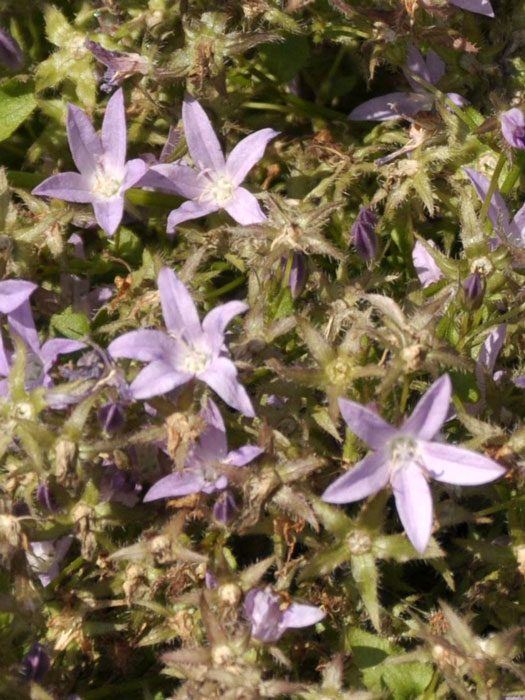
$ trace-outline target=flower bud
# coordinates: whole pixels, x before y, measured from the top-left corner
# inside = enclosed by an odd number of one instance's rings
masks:
[[[101,426],[105,432],[116,432],[124,425],[125,419],[125,413],[122,404],[117,402],[111,402],[106,404],[99,409],[97,417]]]
[[[293,299],[296,299],[301,294],[305,287],[308,275],[305,256],[301,253],[292,253],[292,260],[288,282]],[[283,264],[286,265],[286,263],[283,259]]]
[[[486,284],[484,278],[476,271],[468,276],[462,284],[462,291],[464,303],[468,310],[475,310],[480,307],[484,296]]]
[[[521,110],[517,108],[513,108],[501,114],[500,119],[501,127],[503,135],[506,141],[513,147],[521,149],[525,149],[525,116]]]
[[[224,491],[217,499],[213,508],[213,517],[218,521],[224,524],[226,524],[232,520],[237,508],[235,500],[232,494],[228,491]]]
[[[48,655],[41,644],[36,641],[31,647],[28,653],[25,657],[22,663],[22,674],[25,679],[40,682],[49,670],[50,666],[50,660]]]
[[[57,512],[59,508],[48,484],[44,482],[38,485],[36,493],[36,497],[41,507],[50,512]]]
[[[368,262],[374,259],[377,253],[378,241],[376,230],[378,218],[374,211],[369,207],[362,207],[351,229],[351,240],[361,258]]]

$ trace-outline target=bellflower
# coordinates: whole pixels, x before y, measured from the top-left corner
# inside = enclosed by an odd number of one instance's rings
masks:
[[[317,623],[324,619],[325,614],[322,610],[315,606],[297,603],[292,603],[287,607],[283,605],[283,599],[269,587],[252,589],[245,595],[244,610],[245,614],[251,625],[251,636],[263,642],[272,643],[278,641],[287,629],[306,627]]]
[[[509,211],[500,192],[496,190],[493,195],[488,210],[488,216],[493,226],[494,232],[503,240],[516,247],[525,247],[525,204],[521,207],[512,219]],[[465,171],[475,188],[478,195],[482,202],[486,199],[490,186],[490,180],[482,174],[470,168],[464,168]]]
[[[125,334],[111,343],[108,349],[113,358],[128,358],[150,363],[139,374],[129,387],[134,399],[145,399],[166,393],[195,379],[205,382],[230,406],[251,417],[255,415],[250,399],[238,380],[236,367],[228,357],[225,347],[225,331],[228,324],[235,316],[247,310],[247,305],[238,301],[232,301],[212,309],[201,323],[194,303],[188,291],[172,270],[165,267],[159,273],[158,282],[161,304],[167,332],[156,330],[136,330]]]
[[[0,27],[0,62],[7,66],[10,70],[18,70],[22,67],[24,60],[22,51],[18,43],[11,35],[8,31]]]
[[[145,503],[162,498],[172,498],[200,492],[207,494],[224,490],[228,484],[228,478],[223,472],[222,466],[242,467],[251,462],[263,452],[262,448],[252,445],[246,445],[233,451],[228,451],[226,429],[219,409],[212,400],[208,400],[207,404],[201,414],[206,425],[198,440],[189,454],[184,469],[162,478],[153,485],[144,497]]]
[[[35,542],[30,542],[29,549],[26,553],[26,558],[30,567],[38,577],[42,585],[46,587],[57,577],[60,571],[60,564],[66,555],[73,541],[73,536],[66,536],[56,540],[52,540]]]
[[[415,549],[423,554],[431,535],[433,507],[431,493],[428,482],[430,478],[447,483],[463,485],[480,485],[494,480],[505,474],[505,469],[493,460],[474,452],[455,446],[433,441],[447,417],[452,389],[448,374],[435,381],[419,401],[412,413],[399,428],[390,425],[372,410],[352,401],[340,399],[339,404],[343,418],[351,430],[374,450],[355,466],[328,487],[322,497],[328,503],[349,503],[362,499],[383,489],[390,483],[395,499],[397,511],[406,532]]]
[[[79,172],[67,172],[51,176],[33,190],[33,194],[51,197],[71,202],[92,204],[97,222],[108,236],[113,236],[123,217],[125,192],[139,181],[147,171],[147,166],[142,159],[134,159],[126,162],[126,123],[123,92],[119,88],[108,102],[102,125],[100,136],[95,132],[93,125],[84,111],[74,105],[68,104],[67,129],[68,139],[72,156]]]
[[[210,121],[198,101],[188,96],[183,102],[182,115],[184,130],[189,152],[195,167],[193,168],[181,163],[155,165],[151,169],[169,180],[173,190],[189,200],[169,214],[167,232],[174,233],[178,224],[185,221],[198,218],[219,210],[224,209],[237,222],[242,225],[249,225],[263,222],[267,219],[255,197],[246,189],[240,186],[250,170],[263,156],[266,145],[279,133],[270,128],[265,128],[251,134],[240,141],[226,159]]]
[[[436,85],[445,74],[445,64],[436,52],[429,50],[425,58],[413,44],[408,50],[407,59],[404,70],[405,75],[412,88],[412,92],[396,92],[374,98],[356,107],[349,115],[349,119],[356,121],[382,121],[400,118],[410,118],[420,112],[431,111],[434,107],[435,96],[426,89],[416,80],[411,76],[415,75],[432,85]],[[459,106],[463,106],[467,100],[455,93],[446,93],[449,98]]]
[[[423,288],[427,287],[442,279],[444,276],[442,272],[431,255],[420,241],[416,241],[412,253],[412,259],[416,273]],[[429,247],[435,247],[434,241],[427,241]]]
[[[513,108],[501,114],[500,119],[501,127],[503,135],[506,141],[513,147],[521,149],[525,149],[525,116],[521,109]]]

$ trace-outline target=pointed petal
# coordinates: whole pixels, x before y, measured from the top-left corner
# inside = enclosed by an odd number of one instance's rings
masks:
[[[342,415],[350,430],[373,449],[379,449],[390,439],[394,437],[398,434],[397,430],[385,421],[376,413],[372,410],[358,403],[344,399],[339,399],[338,403]]]
[[[499,191],[497,189],[492,198],[488,211],[489,218],[494,228],[495,232],[502,230],[507,236],[510,234],[510,213]],[[484,201],[488,193],[490,185],[490,180],[482,174],[470,168],[463,168],[472,182],[481,201]]]
[[[495,16],[493,9],[489,0],[449,0],[450,4],[462,9],[487,16],[492,18]]]
[[[37,289],[37,285],[29,281],[12,279],[8,279],[0,282],[0,312],[6,314],[10,313],[24,302],[28,300],[31,294]]]
[[[397,92],[374,98],[360,105],[350,113],[349,119],[355,121],[380,121],[398,118],[409,117],[421,111],[427,111],[432,108],[433,101],[431,97],[425,94],[415,93]]]
[[[426,548],[431,535],[433,507],[431,491],[423,473],[416,464],[407,464],[394,473],[391,480],[397,510],[404,528],[415,549],[422,554]]]
[[[277,136],[279,132],[275,131],[270,128],[265,128],[257,131],[242,139],[234,148],[229,155],[226,161],[226,169],[233,181],[235,185],[241,185],[247,174],[262,157],[269,141]]]
[[[245,446],[229,452],[225,461],[226,463],[234,466],[241,467],[251,462],[259,456],[264,453],[264,449],[254,445],[245,445]]]
[[[104,152],[104,156],[105,166],[118,172],[122,172],[125,164],[127,143],[126,122],[123,91],[120,87],[113,95],[108,102],[103,120],[101,132],[101,140]]]
[[[208,337],[211,347],[218,352],[221,348],[224,342],[224,336],[226,328],[232,319],[236,316],[248,310],[248,305],[239,301],[231,301],[216,307],[209,312],[203,320],[202,324],[202,328]]]
[[[430,78],[429,82],[435,85],[438,83],[445,74],[445,63],[437,53],[431,49],[427,52],[426,60],[426,64],[428,73]]]
[[[112,341],[108,348],[109,354],[114,358],[128,358],[148,362],[156,360],[163,360],[167,362],[175,355],[177,348],[176,343],[165,333],[161,331],[145,329],[142,329],[126,333]]]
[[[385,488],[389,479],[388,465],[383,452],[369,454],[330,485],[321,496],[322,500],[329,503],[350,503],[367,497]]]
[[[39,354],[43,365],[44,374],[48,372],[61,354],[66,354],[78,351],[86,347],[85,343],[74,340],[56,338],[46,341],[42,346]]]
[[[476,368],[482,368],[489,373],[493,373],[497,359],[505,342],[506,332],[506,324],[500,324],[488,334],[482,346],[477,359]]]
[[[218,171],[223,169],[225,165],[224,157],[219,142],[209,119],[198,101],[189,96],[184,99],[182,110],[182,116],[186,140],[190,154],[196,166],[202,170],[209,169],[213,171]]]
[[[292,603],[284,612],[282,616],[282,625],[286,628],[300,628],[316,624],[324,618],[326,615],[319,607],[304,604]]]
[[[212,388],[228,405],[249,417],[254,417],[255,413],[251,402],[245,389],[238,381],[237,370],[232,361],[224,357],[220,357],[213,360],[209,367],[198,375],[198,378]]]
[[[119,226],[122,219],[124,208],[124,196],[117,196],[110,199],[104,200],[98,199],[93,201],[93,206],[97,222],[108,236],[113,236]]]
[[[447,373],[433,383],[418,402],[410,417],[405,420],[401,428],[402,434],[407,434],[425,440],[430,440],[438,433],[446,418],[449,409],[452,390],[450,378]]]
[[[412,259],[416,273],[423,288],[431,285],[443,278],[443,274],[431,255],[420,241],[416,241],[412,253]]]
[[[52,197],[58,199],[70,202],[81,203],[92,203],[93,197],[89,182],[83,175],[73,172],[65,172],[49,177],[32,190],[32,194],[42,196]]]
[[[172,211],[169,216],[167,222],[167,233],[174,234],[177,226],[181,223],[190,220],[196,219],[209,214],[218,210],[219,206],[212,202],[186,201],[180,207]]]
[[[203,193],[205,179],[192,168],[186,165],[174,163],[175,164],[163,164],[152,166],[151,171],[158,174],[169,181],[163,186],[180,195],[189,199],[196,199]]]
[[[225,425],[222,416],[218,407],[213,400],[208,398],[206,405],[201,412],[201,416],[205,420],[206,425],[200,436],[196,447],[191,457],[191,462],[203,463],[221,461],[225,459],[228,451]]]
[[[232,198],[224,207],[230,216],[241,225],[250,225],[265,222],[267,218],[254,195],[244,188],[238,187],[235,191]]]
[[[66,123],[68,139],[72,156],[76,166],[80,173],[89,176],[96,170],[98,160],[102,155],[103,151],[102,144],[91,122],[83,110],[69,103]]]
[[[193,375],[183,372],[176,371],[168,364],[162,361],[154,361],[142,370],[131,384],[129,388],[134,399],[145,399],[164,394],[186,383],[192,379]]]
[[[29,300],[26,300],[8,315],[8,321],[10,332],[20,337],[32,351],[38,355],[40,352],[40,343]]]
[[[514,245],[518,247],[525,247],[525,203],[518,211],[514,217],[512,221],[511,226],[512,231],[509,241]]]
[[[144,176],[148,169],[148,165],[140,158],[129,160],[125,165],[125,173],[121,188],[121,192],[122,192],[138,184],[138,183]]]
[[[148,491],[144,497],[144,503],[163,498],[171,498],[184,496],[190,494],[197,493],[201,490],[205,483],[203,477],[198,472],[190,470],[184,470],[184,471],[173,473],[157,481]]]
[[[163,267],[160,272],[157,281],[164,320],[168,330],[187,338],[197,338],[201,333],[201,325],[195,304],[186,286],[179,280],[174,271],[167,267]]]
[[[426,469],[433,478],[442,482],[461,485],[475,485],[484,484],[496,480],[505,474],[506,469],[493,460],[478,453],[452,445],[435,442],[418,441],[418,446]]]
[[[427,68],[427,64],[421,52],[414,45],[410,45],[407,54],[405,75],[411,86],[416,92],[421,92],[422,86],[410,76],[414,74],[429,83],[432,82],[430,74]]]

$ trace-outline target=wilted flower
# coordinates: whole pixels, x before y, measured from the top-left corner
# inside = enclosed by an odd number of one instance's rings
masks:
[[[516,148],[525,149],[525,116],[521,109],[513,108],[501,114],[500,119],[501,127],[503,135],[506,140],[511,146]]]
[[[399,428],[392,427],[373,411],[357,403],[344,399],[338,401],[344,419],[352,431],[371,447],[374,451],[327,488],[322,497],[328,503],[347,503],[362,499],[383,489],[390,483],[394,495],[398,513],[407,535],[418,552],[423,553],[430,539],[433,509],[431,492],[428,483],[429,477],[447,483],[463,485],[479,485],[495,480],[505,473],[505,469],[491,459],[474,452],[455,446],[432,441],[447,418],[452,390],[449,375],[445,375],[435,381],[419,401],[412,413]]]
[[[415,270],[421,284],[425,288],[437,282],[443,278],[443,274],[432,256],[420,241],[416,241],[412,253],[412,258]],[[435,247],[434,241],[426,241],[430,247]]]
[[[251,624],[251,636],[263,642],[272,643],[278,641],[287,629],[306,627],[317,623],[324,619],[325,614],[322,610],[315,606],[297,603],[285,604],[282,598],[269,587],[263,588],[254,588],[245,595],[244,609],[246,616]]]
[[[22,51],[18,43],[11,35],[8,31],[0,27],[0,62],[4,64],[12,70],[17,70],[22,67],[24,60]]]
[[[419,50],[413,44],[408,51],[404,72],[406,77],[412,88],[413,92],[397,92],[374,98],[360,105],[350,113],[349,118],[356,121],[364,120],[381,121],[398,118],[409,118],[420,112],[433,110],[435,98],[433,94],[427,90],[411,76],[415,75],[431,85],[436,85],[445,74],[445,65],[441,58],[433,50],[429,50],[425,59]],[[461,106],[465,104],[465,99],[455,93],[447,93],[447,95],[456,105]]]
[[[225,425],[220,412],[215,403],[209,399],[201,414],[206,424],[196,443],[187,458],[184,469],[162,478],[153,485],[144,497],[144,501],[147,502],[162,498],[172,498],[200,492],[208,494],[225,489],[228,484],[228,477],[223,473],[224,467],[243,467],[264,452],[262,448],[252,445],[246,445],[233,451],[228,451]]]
[[[480,307],[484,296],[486,284],[484,279],[479,272],[475,271],[466,278],[462,284],[463,299],[466,307],[470,310],[475,310]]]
[[[167,178],[175,191],[190,200],[183,204],[169,215],[167,229],[168,233],[174,233],[178,223],[201,217],[224,208],[236,222],[242,225],[248,225],[264,222],[266,218],[255,197],[246,189],[240,186],[249,171],[263,156],[267,143],[279,133],[270,128],[261,129],[241,140],[225,160],[218,140],[210,121],[198,101],[188,96],[184,101],[182,109],[182,117],[187,144],[195,169],[181,163],[154,165],[152,170]]]
[[[73,159],[80,173],[68,172],[51,176],[33,190],[33,194],[52,197],[70,202],[85,203],[92,204],[97,222],[110,237],[115,233],[123,216],[125,192],[139,181],[147,171],[147,166],[142,159],[134,159],[126,162],[126,124],[123,93],[120,88],[111,98],[107,105],[100,136],[95,131],[93,125],[84,111],[74,105],[68,104],[67,131],[70,148]]]
[[[55,540],[40,541],[30,542],[26,556],[29,566],[38,577],[42,585],[46,587],[58,576],[60,569],[60,564],[66,555],[73,541],[73,536],[66,536]]]
[[[172,270],[163,267],[158,276],[158,284],[163,314],[168,332],[153,330],[138,330],[127,333],[113,341],[107,350],[115,358],[125,357],[149,363],[129,386],[134,399],[144,399],[163,394],[187,383],[195,378],[206,383],[229,405],[250,417],[254,416],[252,404],[245,390],[238,381],[236,367],[226,355],[224,338],[226,327],[233,317],[247,310],[247,305],[236,300],[216,307],[209,312],[201,323],[194,303],[188,291]]]
[[[41,682],[49,670],[51,666],[49,656],[42,645],[35,641],[22,661],[22,674],[25,679],[38,682]]]
[[[105,92],[112,92],[112,90],[121,85],[124,79],[135,74],[146,75],[150,69],[150,65],[149,60],[137,53],[128,53],[111,50],[106,49],[99,44],[90,40],[86,40],[86,46],[96,58],[99,61],[107,67],[100,87]]]
[[[378,220],[377,214],[369,207],[361,207],[351,230],[351,239],[359,255],[367,262],[375,258],[377,252],[378,242],[376,231]]]

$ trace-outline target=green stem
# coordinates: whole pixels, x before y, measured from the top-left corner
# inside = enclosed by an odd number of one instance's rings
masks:
[[[509,172],[506,177],[500,189],[501,193],[504,195],[508,195],[516,183],[520,175],[521,170],[518,165],[514,165]]]
[[[506,156],[502,153],[499,157],[491,179],[488,191],[479,214],[479,222],[482,226],[488,214],[488,212],[493,196],[498,188],[499,177],[506,162]]]

